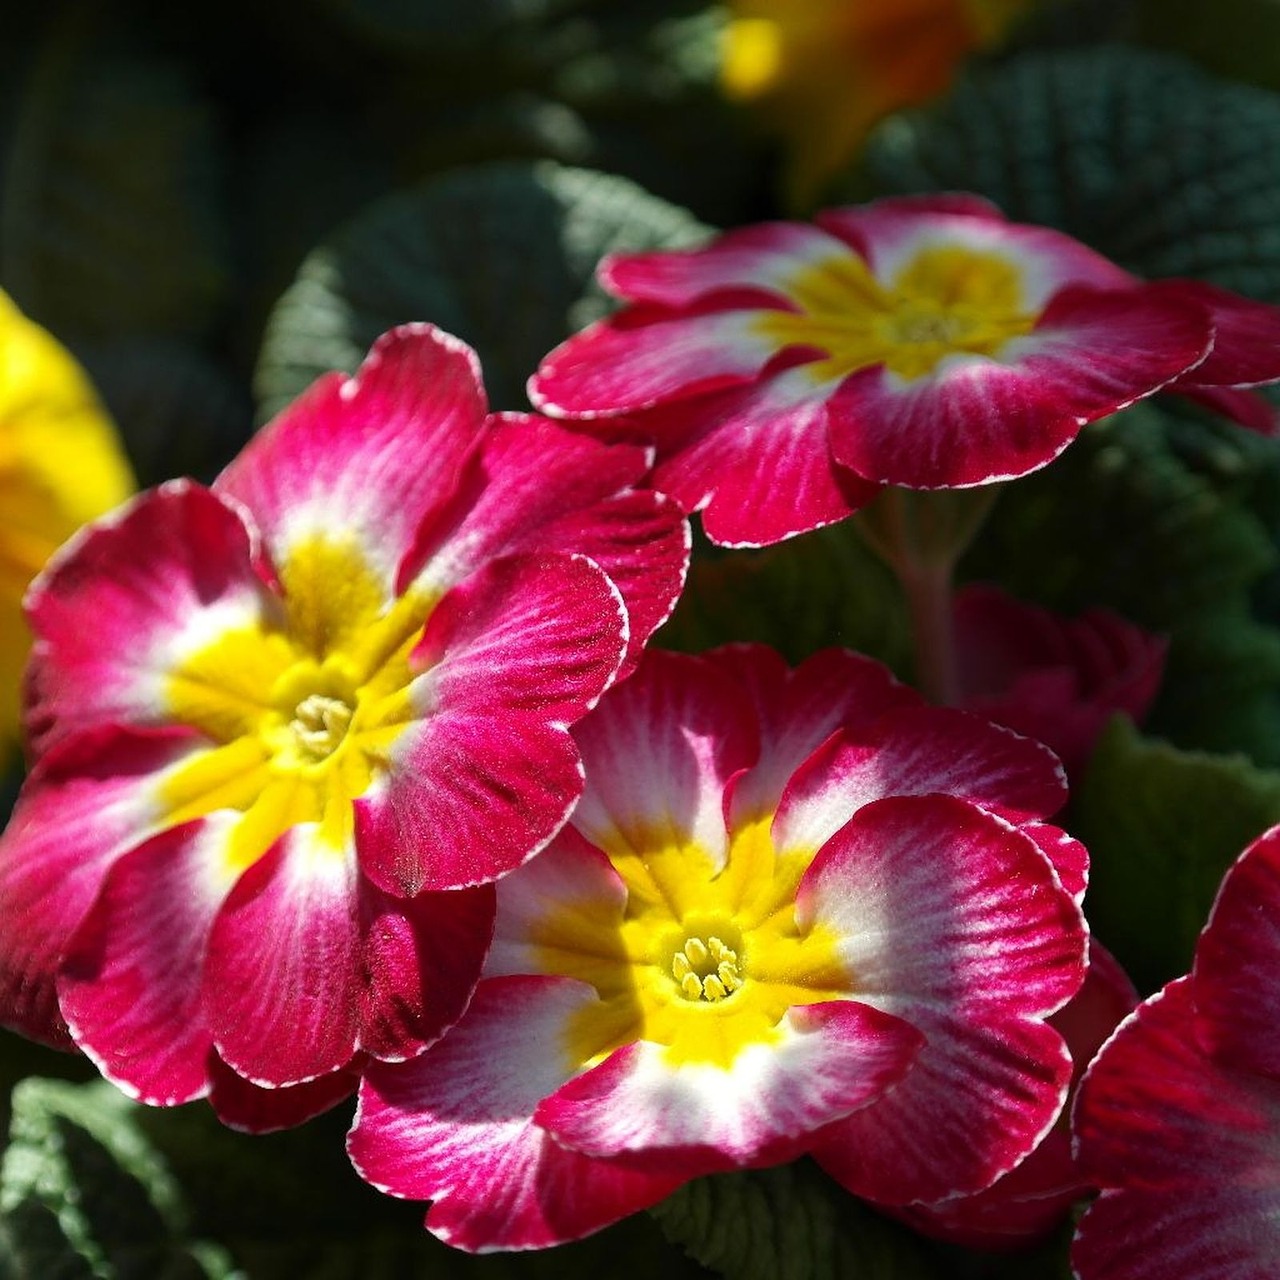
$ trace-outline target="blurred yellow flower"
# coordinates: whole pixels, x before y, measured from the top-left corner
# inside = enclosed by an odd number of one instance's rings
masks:
[[[872,125],[889,112],[934,97],[947,88],[957,65],[971,52],[998,43],[1014,20],[1036,0],[729,0],[732,16],[725,37],[721,82],[729,98],[759,105],[762,115],[789,146],[788,198],[799,206],[811,200],[821,182],[847,161]]]
[[[52,336],[24,316],[7,296],[0,292],[0,766],[17,738],[20,678],[31,639],[20,606],[26,586],[56,548],[83,523],[116,505],[133,491],[133,479],[111,423],[83,370]]]

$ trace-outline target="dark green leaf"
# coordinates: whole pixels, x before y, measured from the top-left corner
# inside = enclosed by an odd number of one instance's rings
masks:
[[[1143,990],[1151,990],[1189,968],[1196,939],[1204,924],[1222,876],[1247,843],[1280,819],[1280,772],[1259,769],[1242,756],[1219,756],[1181,751],[1168,744],[1142,738],[1126,721],[1116,718],[1097,749],[1073,808],[1073,828],[1091,852],[1091,885],[1085,907],[1100,938],[1112,949]]]
[[[5,1243],[21,1275],[34,1277],[92,1275],[103,1280],[223,1280],[237,1274],[223,1251],[207,1244],[195,1245],[186,1238],[187,1211],[181,1193],[166,1164],[136,1126],[138,1107],[105,1082],[80,1085],[30,1078],[14,1089],[11,1139],[0,1168],[0,1215]]]
[[[310,256],[271,316],[254,383],[264,417],[275,411],[327,369],[354,369],[375,337],[393,325],[412,320],[429,320],[477,347],[492,402],[498,408],[524,407],[523,386],[542,356],[570,332],[606,312],[610,304],[592,281],[596,264],[607,251],[685,245],[701,241],[708,231],[684,210],[653,197],[625,179],[548,164],[509,163],[458,171],[376,204]]]
[[[1280,187],[1274,177],[1274,157],[1280,145],[1280,98],[1262,90],[1218,80],[1179,58],[1118,46],[1021,55],[1001,65],[973,72],[949,98],[926,110],[891,117],[871,136],[857,169],[838,185],[836,198],[949,189],[974,190],[996,201],[1012,218],[1060,227],[1142,275],[1199,275],[1256,297],[1280,302]]]

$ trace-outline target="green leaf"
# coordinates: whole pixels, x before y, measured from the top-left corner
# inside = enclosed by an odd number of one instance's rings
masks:
[[[1260,89],[1221,81],[1178,58],[1120,45],[1025,55],[970,74],[948,98],[929,109],[890,117],[872,134],[857,167],[837,185],[834,199],[951,189],[974,190],[994,200],[1014,219],[1060,227],[1138,273],[1150,276],[1196,275],[1257,297],[1280,302],[1280,185],[1274,179],[1274,157],[1280,145],[1280,98]]]
[[[1073,830],[1091,851],[1091,884],[1085,908],[1100,938],[1114,951],[1141,989],[1151,990],[1189,968],[1195,945],[1224,872],[1252,839],[1280,819],[1280,772],[1259,769],[1242,756],[1219,756],[1178,750],[1167,743],[1145,739],[1125,721],[1117,717],[1098,746],[1073,807]]]
[[[844,522],[759,551],[739,551],[726,555],[703,544],[695,555],[687,586],[674,614],[657,639],[663,645],[692,652],[734,641],[757,641],[772,645],[794,664],[830,644],[853,648],[883,661],[902,676],[910,671],[911,649],[904,603],[897,581],[880,559],[867,547],[850,522]]]
[[[525,407],[523,386],[543,355],[572,331],[607,312],[611,305],[592,280],[596,264],[607,251],[695,245],[709,234],[688,212],[650,195],[628,180],[547,164],[495,164],[455,172],[375,204],[310,255],[271,316],[254,380],[262,416],[270,416],[327,369],[354,369],[375,337],[393,325],[412,320],[430,321],[471,343],[480,353],[492,405],[497,408]]]
[[[873,1212],[807,1162],[765,1170],[721,1175],[692,1181],[650,1212],[669,1239],[681,1244],[698,1262],[731,1280],[940,1280],[964,1273],[942,1267],[943,1251]]]
[[[205,334],[220,316],[230,288],[230,254],[221,198],[221,157],[214,112],[176,63],[126,49],[102,48],[105,36],[95,23],[101,7],[67,6],[34,57],[9,119],[0,123],[4,170],[0,193],[0,284],[36,319],[63,335],[90,337],[136,333]]]
[[[38,1277],[91,1275],[106,1280],[228,1280],[238,1274],[222,1249],[190,1240],[186,1235],[187,1211],[182,1195],[164,1160],[146,1140],[134,1121],[139,1108],[106,1082],[78,1085],[30,1078],[14,1089],[11,1140],[0,1168],[0,1220],[5,1248],[14,1260],[18,1276]]]

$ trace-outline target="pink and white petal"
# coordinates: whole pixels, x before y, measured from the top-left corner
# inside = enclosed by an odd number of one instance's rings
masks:
[[[220,1121],[229,1128],[253,1134],[269,1133],[295,1127],[333,1108],[354,1094],[359,1078],[355,1071],[339,1071],[299,1085],[268,1089],[253,1084],[238,1075],[212,1053],[209,1066],[211,1087],[208,1099]]]
[[[454,1247],[473,1250],[541,1248],[579,1238],[660,1200],[686,1178],[634,1172],[566,1150],[532,1121],[536,1106],[570,1077],[578,1065],[566,1059],[567,1029],[575,1014],[597,999],[591,987],[568,978],[528,977],[497,978],[482,983],[465,1018],[441,1041],[411,1063],[371,1066],[364,1077],[355,1121],[348,1140],[349,1154],[360,1176],[394,1196],[435,1201],[426,1219],[427,1228]]]
[[[971,486],[1022,476],[1051,462],[1075,438],[1082,426],[1156,392],[1201,361],[1213,338],[1202,312],[1142,289],[1103,291],[1070,287],[1055,296],[1031,334],[1006,342],[995,357],[956,355],[944,358],[931,375],[907,381],[878,366],[853,373],[840,384],[829,399],[831,447],[836,461],[870,480],[924,489]]]
[[[1280,1123],[1280,1085],[1273,1079],[1251,1075],[1212,1060],[1188,1030],[1195,1020],[1198,983],[1191,977],[1176,980],[1146,1002],[1121,1026],[1086,1073],[1073,1111],[1078,1156],[1085,1174],[1103,1191],[1079,1224],[1072,1259],[1080,1280],[1261,1280],[1274,1275],[1280,1265],[1280,1168],[1274,1138]]]
[[[1262,385],[1280,380],[1280,308],[1241,295],[1204,281],[1185,279],[1160,281],[1151,286],[1177,299],[1201,306],[1209,312],[1215,332],[1213,348],[1205,360],[1185,380],[1198,388],[1238,388]]]
[[[235,498],[254,514],[275,563],[284,563],[291,547],[313,536],[355,538],[366,561],[376,569],[390,596],[400,563],[413,544],[419,525],[450,499],[485,428],[487,407],[478,360],[469,346],[428,323],[397,327],[377,340],[355,375],[326,374],[255,436],[215,482],[215,491]]]
[[[26,605],[35,638],[27,688],[26,730],[32,751],[38,756],[54,742],[87,727],[107,723],[146,726],[164,723],[168,714],[167,684],[180,661],[232,629],[255,625],[275,616],[276,604],[256,572],[257,538],[238,512],[213,493],[191,481],[178,480],[143,494],[71,538],[32,585]]]
[[[582,790],[582,766],[568,727],[592,706],[614,677],[626,651],[627,627],[621,596],[603,571],[583,557],[532,553],[494,561],[449,593],[431,617],[412,660],[428,669],[415,683],[414,696],[423,716],[404,731],[392,747],[386,772],[355,805],[361,869],[388,893],[409,897],[423,890],[456,889],[492,880],[526,861],[560,829]]]
[[[421,546],[410,562],[427,559],[419,582],[441,593],[493,559],[515,553],[572,553],[588,555],[607,572],[623,595],[631,624],[631,660],[670,612],[682,586],[689,556],[689,531],[680,509],[657,492],[633,490],[647,475],[651,451],[632,445],[604,443],[536,415],[495,416],[485,441],[465,512],[454,526],[433,530],[434,544]]]
[[[903,1019],[925,1035],[925,1045],[905,1079],[878,1102],[829,1128],[813,1150],[820,1163],[855,1194],[893,1205],[982,1191],[1026,1156],[1046,1134],[1062,1107],[1071,1075],[1071,1059],[1060,1035],[1041,1020],[1066,1004],[1084,981],[1087,936],[1082,917],[1031,840],[993,815],[947,795],[884,799],[859,811],[819,852],[799,885],[795,918],[802,931],[819,924],[835,934],[837,953],[856,981],[857,999]]]
[[[0,837],[0,901],[4,902],[5,923],[0,932],[0,1024],[55,1047],[71,1048],[71,1041],[57,1003],[55,979],[69,941],[89,910],[113,861],[152,832],[157,816],[154,795],[156,776],[193,749],[193,735],[180,730],[143,735],[104,725],[63,741],[44,754],[28,776],[10,821]]]
[[[391,897],[362,877],[359,883],[365,981],[359,1002],[360,1046],[368,1055],[388,1062],[414,1057],[460,1019],[477,984],[493,934],[495,898],[492,885],[437,893],[425,892],[409,899]]]
[[[778,1027],[776,1041],[746,1045],[727,1069],[710,1063],[671,1063],[665,1047],[641,1041],[616,1050],[602,1064],[568,1082],[539,1104],[534,1119],[566,1147],[590,1156],[621,1161],[631,1167],[692,1177],[719,1171],[772,1164],[795,1158],[808,1148],[815,1130],[878,1100],[905,1076],[921,1047],[924,1037],[904,1021],[857,1002],[839,1001],[789,1009]]]
[[[265,1088],[298,1084],[329,1074],[350,1064],[358,1046],[361,991],[361,949],[355,860],[350,851],[325,843],[314,823],[294,825],[239,878],[214,922],[205,965],[204,1010],[219,1056],[234,1072]]]
[[[745,387],[664,408],[661,436],[681,442],[673,454],[661,447],[653,478],[654,486],[676,498],[688,510],[703,509],[703,529],[715,544],[738,547],[760,547],[842,520],[871,500],[881,488],[835,465],[828,446],[828,389],[816,384],[802,368],[793,367]]]
[[[1252,843],[1225,876],[1206,927],[1198,943],[1193,970],[1198,1010],[1197,1029],[1204,1049],[1226,1065],[1280,1079],[1280,827],[1273,827]]]
[[[636,307],[591,325],[549,353],[528,384],[528,394],[535,407],[558,417],[592,418],[642,409],[665,401],[683,399],[753,380],[776,353],[777,342],[759,330],[760,310],[740,310],[675,315],[652,308]]]
[[[1224,416],[1241,426],[1267,436],[1280,435],[1280,418],[1275,407],[1264,397],[1252,391],[1227,388],[1209,388],[1185,384],[1180,381],[1170,388],[1185,398]]]
[[[1082,843],[1061,829],[1048,823],[1035,822],[1022,825],[1020,829],[1035,842],[1051,863],[1063,888],[1077,904],[1081,904],[1088,885],[1089,857],[1088,851]]]
[[[627,899],[626,885],[607,857],[567,825],[543,851],[497,884],[497,914],[493,932],[493,943],[484,964],[484,977],[539,973],[545,965],[543,939],[547,919],[554,917],[560,935],[582,933],[589,938],[595,938],[614,921],[620,928]]]
[[[729,293],[731,297],[768,301],[786,297],[788,284],[797,276],[834,257],[847,255],[847,247],[814,225],[795,222],[770,222],[729,230],[699,249],[606,255],[596,272],[600,283],[607,291],[625,300],[673,308],[686,307],[709,296]]]
[[[759,750],[758,730],[735,682],[709,660],[649,649],[636,674],[610,692],[595,713],[574,729],[589,783],[573,815],[573,827],[592,844],[606,851],[693,845],[703,850],[717,866],[728,856],[723,797],[730,778],[753,761]]]
[[[938,793],[965,798],[1018,825],[1047,816],[1059,810],[1067,799],[1066,777],[1055,755],[1039,743],[961,711],[921,705],[892,712],[872,724],[841,731],[826,741],[794,772],[781,797],[772,827],[776,847],[816,849],[860,808],[884,797]]]
[[[890,711],[923,705],[922,696],[899,682],[883,664],[847,650],[829,648],[807,658],[792,671],[775,651],[762,645],[727,645],[707,655],[742,683],[760,724],[761,749],[757,763],[733,781],[729,826],[735,830],[776,810],[790,778],[801,764],[838,729],[866,726]]]
[[[225,860],[226,839],[237,815],[218,813],[165,831],[126,853],[109,868],[99,895],[71,941],[58,977],[58,998],[73,1037],[109,1080],[133,1097],[155,1106],[177,1105],[207,1095],[213,1036],[202,1006],[204,958],[212,924],[235,879]]]
[[[922,253],[939,249],[958,249],[1001,258],[1015,267],[1020,277],[1022,310],[1033,313],[1040,311],[1059,290],[1075,284],[1110,290],[1140,287],[1140,281],[1113,263],[1067,235],[1045,227],[1007,222],[995,207],[964,195],[919,200],[892,198],[857,207],[826,211],[816,216],[818,225],[852,245],[866,261],[881,284],[892,284],[901,271]]]

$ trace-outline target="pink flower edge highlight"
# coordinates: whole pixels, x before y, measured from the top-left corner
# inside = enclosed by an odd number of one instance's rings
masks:
[[[1260,1280],[1280,1266],[1280,1232],[1277,1228],[1280,1176],[1274,1136],[1280,1123],[1280,1080],[1277,1076],[1277,966],[1280,955],[1280,828],[1273,828],[1250,845],[1226,875],[1197,949],[1193,973],[1168,984],[1123,1022],[1087,1071],[1075,1103],[1073,1122],[1078,1160],[1101,1194],[1078,1225],[1071,1258],[1079,1280],[1149,1280],[1172,1275],[1191,1280]]]
[[[788,790],[787,769],[801,775],[843,731],[893,745],[898,720],[927,734],[918,701],[867,660],[830,651],[791,671],[762,646],[735,646],[698,658],[649,651],[636,673],[577,727],[588,784],[570,825],[545,851],[499,883],[494,945],[470,1008],[450,1034],[409,1063],[369,1065],[348,1149],[361,1175],[394,1195],[433,1201],[427,1228],[465,1249],[538,1247],[587,1234],[708,1171],[768,1165],[812,1150],[870,1195],[891,1203],[981,1189],[1026,1154],[1059,1113],[1072,1065],[1048,1019],[1070,999],[1084,978],[1085,933],[1079,910],[1048,857],[1056,842],[1035,838],[961,794],[868,795],[852,790],[847,820],[814,844],[769,835],[771,812]],[[1034,743],[937,712],[946,725],[973,724],[971,750],[979,757],[1009,749],[1056,779],[1053,761]],[[952,770],[952,778],[987,777],[987,799],[1017,809],[1018,769],[977,765]],[[901,1106],[922,1114],[947,1140],[903,1151]],[[833,674],[844,674],[853,696],[815,696]],[[674,946],[669,975],[650,957]],[[948,738],[952,764],[963,745]]]
[[[417,1055],[462,1014],[492,935],[493,880],[540,850],[562,825],[581,788],[581,763],[568,729],[630,664],[677,597],[688,560],[688,522],[670,499],[637,486],[650,464],[646,450],[592,441],[536,416],[490,418],[471,349],[427,325],[385,334],[355,376],[329,375],[261,432],[210,490],[182,480],[141,496],[77,536],[34,585],[29,606],[37,639],[28,700],[36,763],[0,848],[0,881],[25,910],[0,931],[0,1020],[64,1046],[68,1029],[116,1084],[162,1106],[209,1094],[234,1123],[277,1126],[349,1091],[350,1073],[370,1055],[393,1061]],[[405,822],[407,790],[439,820],[426,843],[420,823]],[[281,1090],[280,1106],[265,1106],[253,1091]],[[537,486],[529,482],[530,453],[541,459]]]

